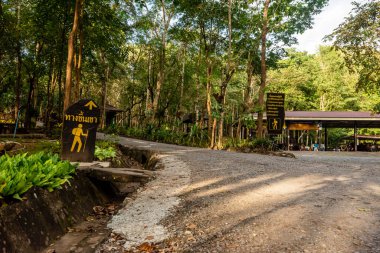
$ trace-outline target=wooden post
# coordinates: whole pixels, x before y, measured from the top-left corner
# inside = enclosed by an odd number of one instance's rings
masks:
[[[289,152],[290,148],[290,131],[291,130],[287,129],[287,149]]]
[[[356,153],[357,149],[357,124],[355,120],[354,125],[354,150]]]

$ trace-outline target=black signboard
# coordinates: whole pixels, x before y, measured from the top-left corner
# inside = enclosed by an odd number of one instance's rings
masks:
[[[0,113],[0,124],[15,124],[16,121],[14,117],[14,114],[10,113]]]
[[[61,155],[62,159],[69,160],[75,162],[92,162],[94,156],[96,135],[97,127],[100,122],[100,110],[98,105],[92,100],[86,99],[82,99],[68,108],[64,115],[62,135],[62,151]]]
[[[267,126],[268,134],[281,134],[282,132],[282,128],[284,124],[285,113],[284,106],[285,94],[281,93],[267,93],[266,108],[267,122]]]

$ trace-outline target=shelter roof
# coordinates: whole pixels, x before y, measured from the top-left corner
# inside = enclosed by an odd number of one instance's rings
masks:
[[[339,119],[360,120],[369,120],[367,119],[376,120],[380,120],[380,114],[376,114],[369,112],[347,111],[286,111],[285,115],[287,120],[294,119],[307,119],[309,118],[313,119],[330,120]]]
[[[106,104],[105,109],[107,112],[123,112],[124,110],[117,108],[109,104]]]
[[[380,128],[380,114],[375,114],[371,112],[345,111],[286,111],[285,115],[285,119],[287,122],[308,123],[321,123],[323,127],[334,128],[353,128],[355,124],[359,128]]]
[[[322,127],[331,128],[354,128],[356,123],[357,128],[380,128],[380,114],[375,114],[371,112],[345,111],[285,111],[285,120],[287,124],[291,123],[295,123],[316,124],[321,123]],[[257,118],[257,114],[253,114],[254,118]],[[266,119],[266,116],[264,112],[264,119]]]
[[[380,140],[380,136],[376,135],[357,135],[357,139],[362,140]],[[342,139],[354,139],[354,135],[352,135],[350,136],[345,137]]]

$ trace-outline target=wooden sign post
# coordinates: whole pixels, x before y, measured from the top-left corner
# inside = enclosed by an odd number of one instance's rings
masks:
[[[67,160],[74,162],[92,162],[94,157],[96,136],[97,127],[100,122],[100,110],[98,105],[92,100],[86,99],[82,99],[68,108],[64,115],[62,135],[62,147],[61,158]]]
[[[266,108],[267,122],[267,126],[268,134],[282,134],[282,131],[284,123],[285,117],[284,102],[285,98],[285,94],[281,93],[267,93]]]

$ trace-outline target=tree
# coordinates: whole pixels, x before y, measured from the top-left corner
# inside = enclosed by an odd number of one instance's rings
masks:
[[[380,80],[380,38],[379,34],[380,24],[380,1],[369,1],[371,2],[361,4],[353,2],[354,8],[349,17],[346,18],[345,21],[336,28],[333,33],[325,38],[329,40],[334,40],[334,46],[343,52],[344,52],[346,62],[352,71],[357,71],[360,76],[358,83],[359,87],[372,91],[379,88]]]
[[[321,46],[316,54],[310,55],[304,52],[298,52],[294,50],[289,50],[285,59],[279,61],[277,69],[269,71],[268,89],[272,92],[284,92],[286,95],[286,106],[287,110],[307,110],[330,111],[369,111],[378,101],[378,94],[369,94],[364,91],[356,89],[356,84],[359,77],[357,73],[352,73],[346,65],[344,58],[344,53],[329,46]]]
[[[321,11],[322,7],[329,1],[325,0],[315,0],[311,1],[307,0],[296,0],[276,1],[266,0],[262,3],[261,30],[261,71],[260,86],[258,104],[259,107],[257,125],[257,137],[263,137],[263,121],[264,99],[266,84],[267,59],[266,57],[272,53],[276,53],[275,45],[279,46],[295,44],[294,34],[302,32],[311,27],[313,16]],[[267,39],[269,35],[273,37],[268,43]]]
[[[71,102],[71,97],[72,75],[72,67],[74,55],[74,40],[78,30],[80,17],[82,10],[84,0],[76,0],[75,4],[74,17],[72,29],[69,35],[68,44],[68,53],[66,67],[66,77],[64,93],[64,104],[63,109],[64,111],[70,106]]]

